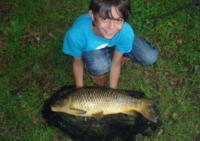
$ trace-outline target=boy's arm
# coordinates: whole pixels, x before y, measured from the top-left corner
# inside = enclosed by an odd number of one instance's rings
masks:
[[[120,74],[121,66],[121,61],[123,57],[123,54],[119,52],[116,50],[115,50],[113,54],[112,63],[110,71],[110,88],[116,89],[118,84]]]
[[[83,63],[81,58],[78,58],[74,57],[73,60],[73,73],[75,81],[76,87],[76,88],[80,88],[83,87]]]

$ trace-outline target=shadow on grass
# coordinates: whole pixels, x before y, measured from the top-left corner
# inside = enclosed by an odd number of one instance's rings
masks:
[[[160,123],[158,124],[152,122],[146,119],[142,116],[139,114],[135,116],[127,116],[123,114],[120,114],[104,116],[102,119],[88,118],[77,118],[73,116],[67,114],[55,112],[51,111],[50,106],[54,104],[57,100],[62,99],[76,88],[73,86],[64,86],[45,102],[44,106],[42,111],[43,117],[47,122],[48,124],[57,128],[61,130],[64,134],[68,135],[73,139],[77,141],[86,141],[90,140],[103,141],[101,140],[107,141],[111,141],[116,139],[126,141],[135,140],[135,136],[138,134],[141,134],[145,136],[151,136],[156,129],[160,126]],[[144,93],[138,91],[126,90],[121,90],[119,91],[124,91],[130,95],[137,98],[145,97]]]

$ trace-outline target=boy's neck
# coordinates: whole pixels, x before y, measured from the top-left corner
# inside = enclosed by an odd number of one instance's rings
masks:
[[[102,37],[101,32],[100,34],[99,30],[96,26],[92,24],[91,27],[92,31],[96,36],[101,37]]]

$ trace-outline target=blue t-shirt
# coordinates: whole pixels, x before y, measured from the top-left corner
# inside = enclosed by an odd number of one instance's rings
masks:
[[[63,49],[62,50],[64,54],[67,54],[76,57],[80,57],[82,56],[82,52],[89,51],[97,49],[101,49],[107,47],[113,47],[121,53],[126,53],[130,52],[133,46],[134,33],[133,30],[130,25],[126,22],[123,25],[122,29],[111,39],[106,39],[102,37],[96,36],[91,29],[92,21],[89,15],[90,14],[84,14],[77,18],[70,29],[66,32],[64,39]]]

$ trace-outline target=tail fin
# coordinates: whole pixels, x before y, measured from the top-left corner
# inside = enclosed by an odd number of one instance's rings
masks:
[[[151,100],[147,99],[140,99],[141,103],[141,108],[140,112],[143,116],[149,120],[150,120],[156,123],[158,119],[158,116],[155,110],[153,104],[155,103]]]

